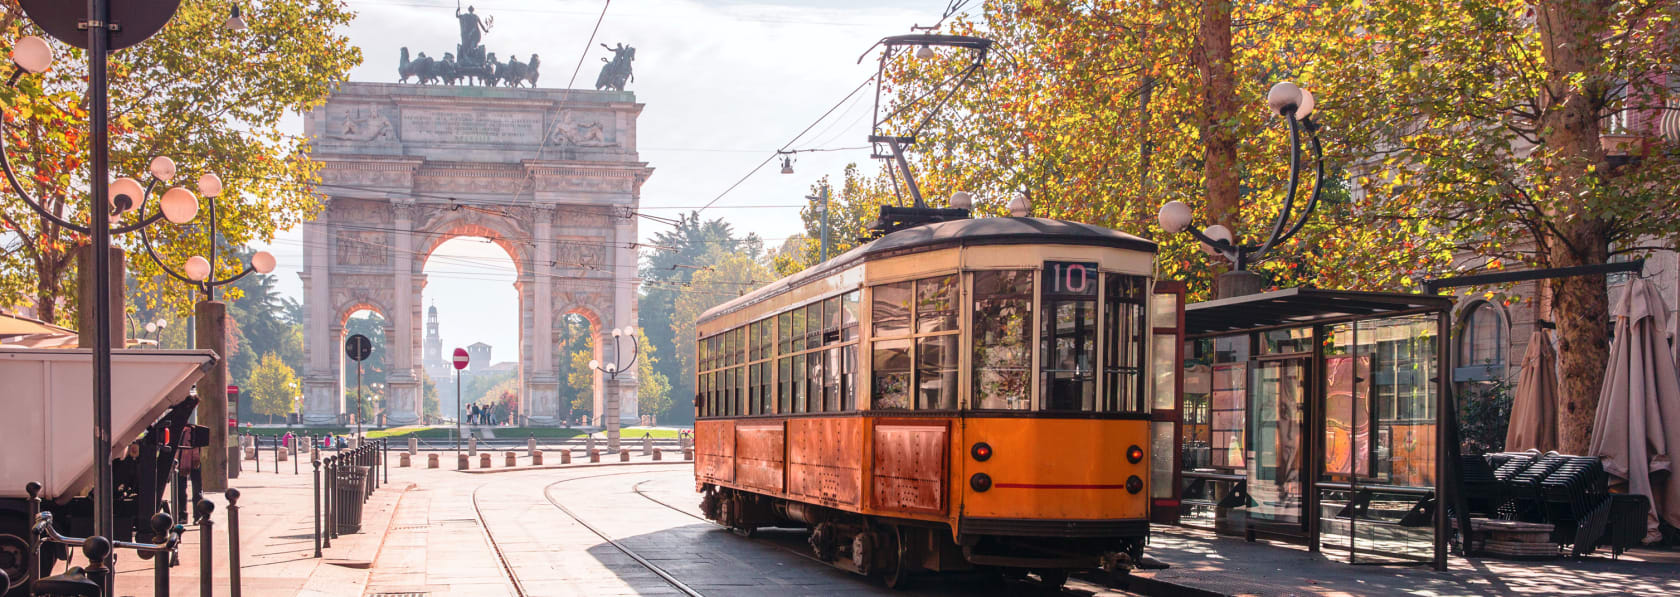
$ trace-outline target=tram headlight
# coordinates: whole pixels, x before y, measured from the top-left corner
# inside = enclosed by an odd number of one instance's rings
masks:
[[[985,462],[992,456],[992,448],[986,442],[978,442],[971,447],[971,456],[977,461]]]
[[[1142,491],[1143,487],[1143,481],[1138,475],[1131,475],[1126,481],[1125,486],[1127,491],[1132,494],[1136,494]]]
[[[984,492],[989,490],[992,486],[992,479],[985,473],[976,473],[970,477],[970,485],[973,490],[977,492]]]
[[[1129,462],[1133,464],[1137,464],[1141,462],[1144,457],[1144,452],[1142,448],[1136,445],[1132,445],[1127,450],[1126,457]]]

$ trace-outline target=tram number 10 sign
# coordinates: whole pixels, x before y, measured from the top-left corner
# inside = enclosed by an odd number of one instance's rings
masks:
[[[1045,261],[1043,269],[1044,274],[1044,295],[1060,297],[1096,297],[1098,292],[1098,263],[1092,262]]]

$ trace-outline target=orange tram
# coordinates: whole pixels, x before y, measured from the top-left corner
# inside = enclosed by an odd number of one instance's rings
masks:
[[[987,569],[1018,577],[1033,572],[1044,582],[1059,586],[1072,570],[1126,571],[1140,561],[1149,530],[1151,352],[1161,350],[1162,366],[1175,369],[1177,336],[1159,337],[1150,320],[1176,328],[1177,303],[1152,317],[1154,242],[1099,226],[1039,218],[999,217],[937,221],[892,232],[845,254],[705,312],[699,319],[694,471],[705,515],[745,536],[762,527],[806,527],[816,558],[897,587],[916,572]]]

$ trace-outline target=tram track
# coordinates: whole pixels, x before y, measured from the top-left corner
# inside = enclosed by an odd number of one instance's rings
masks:
[[[558,510],[657,576],[676,590],[690,597],[704,597],[704,595],[588,522],[555,499],[550,492],[553,487],[569,482],[608,477],[647,473],[639,470],[590,475],[563,479],[544,486],[542,492],[545,499]],[[494,534],[490,529],[479,501],[479,493],[487,484],[473,489],[471,501],[481,527],[514,591],[520,597],[528,597],[528,593]]]

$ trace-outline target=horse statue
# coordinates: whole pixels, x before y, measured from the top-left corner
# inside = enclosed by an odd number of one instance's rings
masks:
[[[597,79],[596,89],[601,90],[610,88],[617,91],[623,91],[627,83],[633,80],[633,74],[631,65],[635,56],[635,48],[618,43],[616,48],[602,43],[601,46],[614,53],[614,57],[610,60],[602,58],[605,63]]]
[[[459,82],[460,76],[457,71],[455,57],[450,53],[446,52],[442,60],[436,63],[433,69],[434,73],[441,83],[453,86]]]
[[[481,85],[490,86],[497,86],[500,79],[501,74],[505,67],[498,61],[495,52],[490,52],[485,55],[485,60],[478,75]]]
[[[519,61],[516,56],[512,56],[506,63],[498,67],[498,78],[511,87],[520,87],[524,81],[526,76],[527,66]]]
[[[399,83],[406,83],[410,77],[416,78],[417,82],[423,81],[424,77],[422,70],[423,63],[411,61],[409,50],[406,46],[401,48],[399,67]]]
[[[529,61],[526,65],[527,71],[524,79],[534,88],[537,87],[537,83],[539,74],[538,70],[540,63],[539,56],[533,52]]]

